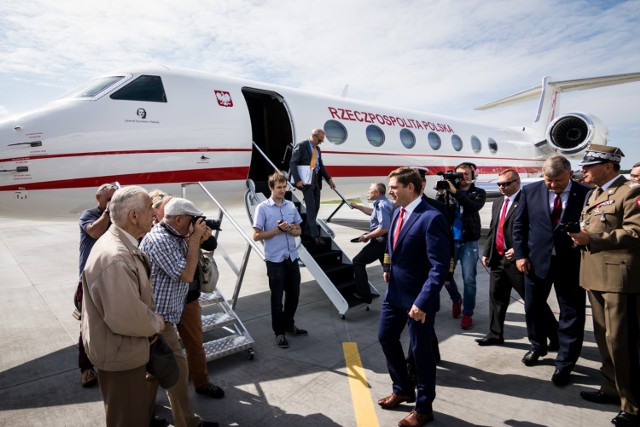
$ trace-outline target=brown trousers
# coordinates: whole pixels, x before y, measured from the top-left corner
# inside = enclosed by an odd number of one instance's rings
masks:
[[[201,314],[201,306],[197,299],[185,305],[181,322],[177,325],[178,331],[187,355],[187,359],[189,372],[194,387],[199,388],[204,386],[209,383],[207,368],[206,356],[203,346],[203,338]]]

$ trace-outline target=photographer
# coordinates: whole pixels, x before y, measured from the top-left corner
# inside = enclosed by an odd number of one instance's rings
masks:
[[[454,269],[459,260],[461,264],[464,287],[462,302],[456,283],[453,279],[445,286],[453,302],[452,313],[454,318],[458,318],[462,310],[461,328],[467,330],[473,327],[472,319],[476,296],[476,278],[478,254],[478,241],[480,237],[481,225],[479,211],[484,205],[486,200],[486,192],[474,185],[476,167],[473,163],[464,162],[455,167],[455,173],[448,172],[443,174],[443,180],[437,182],[438,195],[437,199],[447,205],[453,219],[452,233],[454,240]]]

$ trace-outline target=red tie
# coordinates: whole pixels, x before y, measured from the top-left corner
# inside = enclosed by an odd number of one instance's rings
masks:
[[[399,217],[397,223],[396,228],[394,233],[393,248],[395,248],[401,229],[403,225],[404,219],[405,209],[402,207],[400,211]]]
[[[551,213],[551,218],[554,229],[558,224],[562,213],[562,202],[560,194],[556,193],[553,206],[553,209]]]
[[[504,237],[504,225],[506,214],[508,209],[509,199],[510,198],[506,197],[502,208],[498,226],[496,237],[496,246],[498,254],[502,256],[505,252]]]

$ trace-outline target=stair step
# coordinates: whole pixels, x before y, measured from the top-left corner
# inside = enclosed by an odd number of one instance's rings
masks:
[[[233,334],[221,338],[203,343],[207,362],[213,360],[247,349],[251,348],[253,341],[243,335]]]
[[[334,283],[344,282],[350,280],[354,278],[353,268],[352,264],[342,264],[335,266],[331,266],[323,270],[328,278]]]
[[[203,307],[209,306],[223,301],[224,297],[216,290],[215,289],[213,293],[201,293],[201,295],[199,298],[200,305]]]
[[[342,250],[330,250],[322,252],[314,254],[313,253],[313,257],[316,261],[321,267],[327,267],[335,265],[338,265],[342,263]]]
[[[228,313],[220,312],[207,315],[202,315],[202,327],[203,333],[229,325],[235,323],[236,318]]]

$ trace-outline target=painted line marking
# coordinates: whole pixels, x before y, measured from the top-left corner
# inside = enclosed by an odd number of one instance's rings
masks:
[[[358,349],[357,344],[353,342],[343,342],[342,345],[346,364],[347,372],[354,410],[357,427],[380,427],[371,395],[370,388],[362,364]]]

